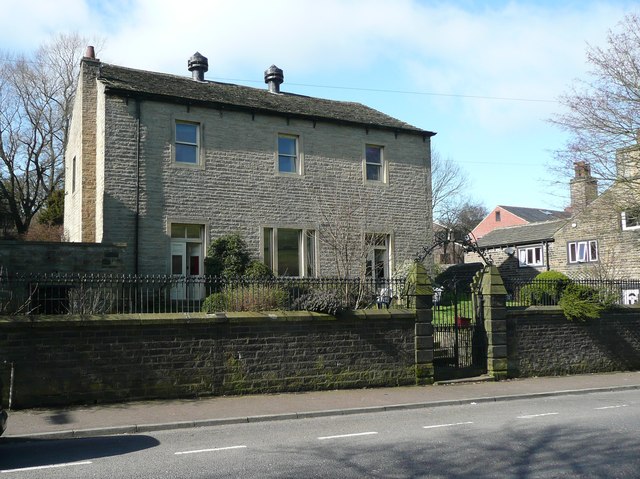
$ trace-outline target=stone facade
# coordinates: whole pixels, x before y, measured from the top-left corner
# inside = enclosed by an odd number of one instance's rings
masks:
[[[411,258],[432,238],[430,198],[430,134],[414,129],[377,128],[375,124],[359,124],[239,108],[140,95],[106,88],[95,71],[101,63],[84,59],[79,91],[66,160],[67,179],[71,177],[74,156],[82,179],[80,190],[66,193],[65,231],[71,241],[86,241],[128,243],[127,268],[132,272],[151,274],[171,272],[171,224],[195,224],[205,227],[204,250],[211,241],[224,234],[239,233],[246,241],[255,258],[262,258],[264,250],[263,228],[309,229],[316,232],[317,272],[319,276],[335,275],[334,259],[323,240],[323,230],[337,217],[348,215],[346,223],[358,234],[377,233],[388,235],[391,267]],[[186,165],[175,162],[175,120],[197,123],[200,128],[200,165]],[[301,174],[278,174],[277,142],[279,134],[296,135],[300,146]],[[387,182],[369,182],[364,179],[364,155],[367,144],[383,146]],[[93,136],[93,146],[86,140],[87,132]]]
[[[571,277],[578,277],[613,279],[640,279],[640,251],[638,247],[640,240],[640,228],[623,230],[622,223],[622,211],[637,208],[639,198],[636,192],[635,196],[626,184],[619,184],[613,186],[589,204],[587,208],[574,215],[569,222],[554,234],[554,245],[551,250],[550,261],[552,269],[563,272]],[[569,263],[568,244],[582,241],[596,241],[598,254],[596,259],[578,263]]]
[[[3,273],[11,275],[18,273],[25,274],[56,273],[82,273],[87,272],[117,274],[125,272],[124,255],[125,257],[126,244],[67,243],[31,242],[4,240],[0,242],[0,265],[3,269]]]
[[[600,319],[585,321],[568,321],[558,308],[531,308],[527,310],[513,310],[507,312],[508,358],[509,377],[553,376],[557,375],[594,373],[640,369],[640,316],[637,308],[621,309],[616,312],[604,313]]]
[[[338,320],[332,317],[303,312],[274,315],[243,313],[220,318],[198,315],[156,318],[122,317],[96,318],[50,317],[45,321],[0,319],[0,340],[3,345],[3,356],[15,366],[13,405],[18,408],[159,398],[188,398],[218,395],[408,385],[415,383],[414,356],[414,313],[409,311],[371,311]],[[0,370],[8,385],[8,368]]]

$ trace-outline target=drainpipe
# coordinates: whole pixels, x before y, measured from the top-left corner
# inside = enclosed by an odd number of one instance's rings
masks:
[[[546,264],[546,271],[550,271],[549,257],[550,259],[549,250],[548,242],[543,242],[544,250],[545,248]]]
[[[134,237],[134,272],[136,276],[139,274],[139,233],[140,211],[140,160],[141,138],[141,103],[140,99],[136,98],[135,115],[136,113],[136,185]]]

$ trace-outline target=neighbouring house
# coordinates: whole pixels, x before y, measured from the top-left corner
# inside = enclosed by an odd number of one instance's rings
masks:
[[[498,205],[471,231],[473,237],[478,240],[486,235],[495,229],[541,222],[545,222],[560,219],[565,219],[570,216],[570,212],[545,209]]]
[[[573,278],[616,279],[640,279],[640,183],[640,170],[637,165],[640,154],[640,146],[619,150],[617,155],[618,179],[599,196],[596,179],[592,177],[589,165],[582,162],[575,162],[575,177],[570,181],[571,205],[567,210],[571,212],[570,218],[492,230],[478,240],[478,246],[491,257],[505,280],[525,280],[533,278],[538,272],[551,269],[562,272]],[[478,254],[466,253],[465,262],[478,261]]]
[[[412,258],[433,237],[430,202],[431,138],[435,133],[411,125],[361,104],[314,98],[280,91],[285,75],[274,65],[265,72],[266,88],[255,88],[204,80],[209,61],[198,52],[187,61],[191,78],[128,68],[100,62],[90,46],[82,61],[65,160],[65,233],[71,242],[127,244],[124,263],[130,273],[194,275],[204,274],[203,258],[212,239],[234,232],[242,235],[254,256],[263,260],[279,276],[311,277],[337,275],[338,254],[346,247],[364,249],[364,255],[352,254],[353,271],[364,265],[369,276],[391,276],[394,266]]]

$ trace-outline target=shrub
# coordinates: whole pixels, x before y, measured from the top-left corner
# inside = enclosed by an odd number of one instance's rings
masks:
[[[595,319],[599,317],[603,309],[605,309],[605,305],[601,300],[598,290],[588,286],[573,283],[568,285],[564,290],[562,296],[559,301],[559,305],[567,319],[572,320],[576,320]]]
[[[259,279],[268,279],[273,278],[273,274],[271,270],[267,265],[260,261],[256,260],[252,260],[247,267],[244,272],[244,276],[247,278],[256,280]]]
[[[281,287],[270,285],[258,285],[254,286],[227,287],[220,292],[209,295],[204,301],[202,307],[202,312],[210,313],[217,312],[261,311],[276,310],[282,309],[286,303],[287,293]]]
[[[335,315],[342,309],[342,306],[339,292],[332,290],[311,290],[297,298],[292,304],[292,310],[304,310],[325,313]]]
[[[571,280],[564,274],[556,271],[551,270],[540,273],[533,279],[531,283],[524,286],[520,291],[520,300],[523,305],[554,305],[558,303],[566,287],[570,284]]]
[[[207,256],[205,259],[205,266],[207,274],[218,277],[223,277],[230,278],[243,276],[247,267],[250,262],[250,257],[246,243],[238,234],[230,234],[218,238],[212,242],[207,252]]]

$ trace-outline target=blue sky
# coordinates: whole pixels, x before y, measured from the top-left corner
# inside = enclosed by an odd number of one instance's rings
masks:
[[[208,79],[264,88],[263,71],[273,63],[285,71],[284,91],[340,100],[360,102],[424,129],[437,132],[432,145],[441,155],[458,163],[470,176],[470,196],[490,209],[498,204],[563,209],[568,203],[567,171],[565,177],[552,170],[553,152],[565,144],[565,134],[545,120],[561,109],[556,98],[568,89],[574,79],[584,77],[589,65],[585,63],[585,45],[604,45],[608,29],[614,28],[626,13],[640,12],[637,1],[534,1],[322,0],[222,0],[174,2],[155,0],[0,0],[3,27],[0,31],[0,49],[26,53],[57,32],[77,31],[91,39],[104,38],[104,44],[96,54],[103,61],[132,67],[185,75],[188,57],[197,50],[209,58]]]

